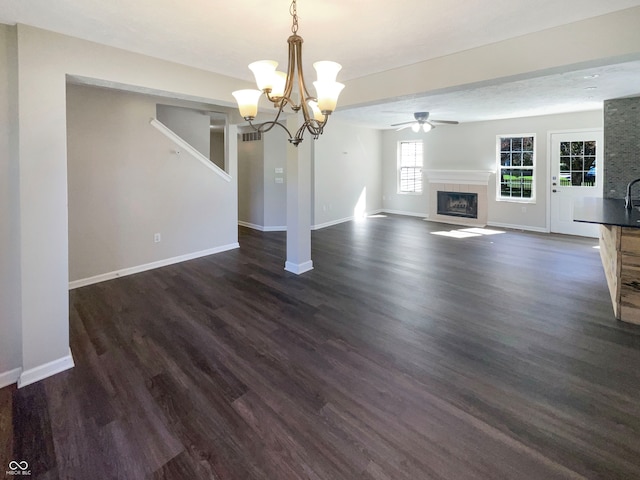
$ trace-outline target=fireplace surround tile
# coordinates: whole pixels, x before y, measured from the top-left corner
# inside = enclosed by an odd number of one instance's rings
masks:
[[[446,223],[469,226],[486,226],[488,219],[488,183],[492,172],[476,171],[426,171],[429,196],[429,219],[435,221]],[[477,218],[470,218],[438,214],[437,209],[437,191],[472,193],[477,193]]]

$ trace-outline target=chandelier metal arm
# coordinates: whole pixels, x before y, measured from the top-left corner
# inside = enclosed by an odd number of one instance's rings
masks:
[[[293,136],[290,130],[282,123],[276,120],[265,122],[259,125],[255,125],[250,117],[245,118],[253,130],[262,133],[266,133],[273,129],[276,125],[285,130],[288,136],[288,141],[296,146],[303,140],[304,134],[307,130],[316,140],[323,132],[324,127],[328,121],[320,122],[313,119],[304,122],[299,128]]]
[[[291,133],[287,127],[283,124],[275,120],[262,123],[258,126],[254,125],[251,120],[247,120],[250,126],[257,132],[264,133],[268,132],[273,129],[276,125],[281,127],[286,131],[290,141],[292,141],[292,137]]]
[[[296,58],[294,64],[297,68],[298,74],[298,85],[300,96],[300,106],[306,111],[305,120],[309,118],[308,111],[309,108],[307,102],[310,100],[315,100],[315,97],[309,94],[304,76],[302,60],[302,48],[303,38],[297,35],[289,37],[289,48],[294,51],[291,56]]]

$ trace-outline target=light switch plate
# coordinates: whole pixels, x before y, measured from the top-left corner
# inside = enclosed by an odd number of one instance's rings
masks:
[[[277,183],[282,184],[283,182],[283,178],[281,177],[276,177],[275,179],[275,183]]]
[[[275,173],[278,174],[282,174],[283,172],[283,168],[281,167],[276,167],[275,169]]]

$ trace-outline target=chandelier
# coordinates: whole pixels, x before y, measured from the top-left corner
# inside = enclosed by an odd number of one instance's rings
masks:
[[[297,35],[298,23],[296,0],[292,0],[289,13],[292,17],[292,34],[288,39],[288,64],[286,73],[276,70],[278,63],[270,60],[264,60],[251,63],[249,67],[254,74],[258,89],[237,90],[232,93],[238,104],[240,113],[253,129],[260,132],[268,132],[277,125],[285,129],[289,137],[289,141],[296,147],[303,139],[303,135],[307,131],[316,139],[321,135],[331,113],[335,110],[338,97],[344,85],[336,81],[337,72],[342,68],[340,64],[330,61],[320,61],[313,64],[317,74],[317,81],[313,82],[317,96],[310,95],[305,82],[302,65],[302,37]],[[252,123],[257,114],[259,101],[263,93],[278,111],[274,119],[257,126]],[[295,112],[302,112],[304,121],[294,135],[279,120],[285,106],[288,106]],[[297,92],[293,91],[297,85]]]

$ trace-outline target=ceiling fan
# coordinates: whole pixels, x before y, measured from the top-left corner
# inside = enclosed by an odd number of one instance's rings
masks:
[[[450,124],[454,125],[459,123],[458,121],[436,120],[428,120],[429,116],[429,112],[415,112],[414,115],[415,120],[413,121],[399,123],[390,125],[393,126],[400,126],[397,131],[407,128],[411,127],[414,132],[418,132],[421,128],[425,133],[435,128],[436,124]]]

